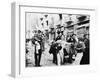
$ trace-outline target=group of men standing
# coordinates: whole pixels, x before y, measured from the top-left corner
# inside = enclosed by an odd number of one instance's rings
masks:
[[[51,42],[50,48],[48,53],[53,54],[53,63],[57,65],[63,65],[67,63],[69,63],[74,64],[72,63],[79,64],[89,64],[90,62],[89,53],[90,55],[89,50],[89,45],[90,47],[89,42],[89,35],[87,34],[84,35],[83,40],[82,38],[78,38],[76,34],[71,34],[73,35],[67,36],[65,42],[63,39],[62,41],[62,36],[64,35],[59,36],[59,34],[56,38],[56,39]],[[45,51],[45,44],[44,33],[43,35],[42,31],[39,30],[35,32],[34,36],[29,40],[33,43],[31,44],[34,45],[34,54],[35,66],[41,66],[40,64],[43,51]],[[66,61],[66,56],[68,56],[67,59]],[[64,41],[64,45],[62,44]],[[26,49],[26,53],[28,52]]]
[[[78,38],[76,34],[73,34],[69,36],[66,38],[66,41],[64,41],[64,45],[62,45],[63,40],[61,40],[61,36],[58,36],[54,42],[53,41],[49,52],[50,53],[54,54],[53,55],[53,63],[57,64],[56,65],[68,63],[75,64],[79,64],[77,65],[84,64],[89,64],[90,60],[89,59],[90,55],[89,57],[89,35],[87,34],[85,34],[83,38]],[[66,56],[68,56],[67,58],[67,62],[66,60]],[[59,58],[59,56],[61,57],[62,59]],[[59,53],[60,55],[58,56]],[[60,40],[60,44],[59,42]],[[59,62],[60,61],[62,62]]]

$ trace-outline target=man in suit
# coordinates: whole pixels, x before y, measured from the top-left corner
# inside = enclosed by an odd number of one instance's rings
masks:
[[[42,52],[43,50],[43,40],[41,35],[41,31],[38,31],[38,34],[34,35],[33,39],[32,37],[32,42],[35,46],[35,54],[34,52],[35,56],[35,66],[42,66],[40,64]]]
[[[57,44],[53,42],[52,41],[49,52],[51,54],[53,54],[53,63],[57,64],[57,57],[56,48]]]
[[[84,37],[85,50],[83,56],[82,61],[81,59],[81,64],[89,64],[90,62],[90,50],[89,52],[90,47],[89,49],[90,43],[89,38],[89,34],[85,34]]]

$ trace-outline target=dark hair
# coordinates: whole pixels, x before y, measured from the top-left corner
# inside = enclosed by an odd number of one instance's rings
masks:
[[[84,36],[84,38],[88,35],[89,37],[89,34],[84,34],[83,38]]]
[[[79,37],[78,39],[79,41],[83,41],[83,38]]]
[[[26,47],[26,55],[29,51]]]
[[[26,43],[30,41],[30,39],[26,39]]]
[[[76,37],[76,34],[72,34],[73,37],[75,35]]]
[[[41,30],[38,30],[38,33],[41,33]]]

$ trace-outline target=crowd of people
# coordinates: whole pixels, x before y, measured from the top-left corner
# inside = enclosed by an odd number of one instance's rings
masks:
[[[26,39],[26,56],[29,52],[29,50],[30,50],[28,46],[28,45],[30,41],[33,47],[34,53],[33,51],[35,62],[35,66],[43,66],[40,64],[42,55],[45,51],[46,47],[45,49],[46,46],[44,45],[48,44],[49,48],[48,54],[49,53],[51,55],[53,55],[52,62],[53,64],[58,65],[63,65],[72,64],[75,65],[73,64],[77,65],[88,64],[90,63],[89,53],[90,55],[89,49],[89,45],[90,47],[89,42],[90,44],[89,39],[89,34],[84,34],[84,36],[82,37],[77,37],[77,34],[73,34],[75,33],[68,35],[69,34],[65,34],[68,36],[64,37],[66,36],[62,33],[64,32],[60,32],[56,34],[58,35],[54,38],[52,39],[54,40],[49,40],[49,34],[51,34],[47,31],[44,32],[40,30],[35,30],[34,32],[34,36],[32,38],[28,39]],[[28,57],[27,59],[27,55],[26,58],[26,66],[28,66],[29,62]]]

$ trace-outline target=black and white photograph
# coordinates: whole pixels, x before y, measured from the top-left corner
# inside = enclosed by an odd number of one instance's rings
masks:
[[[57,66],[66,66],[71,65],[69,66],[76,65],[89,65],[90,63],[90,37],[88,37],[92,34],[89,34],[90,24],[90,15],[82,14],[77,14],[59,13],[55,13],[37,12],[25,12],[25,54],[25,66],[28,67],[34,67]]]

